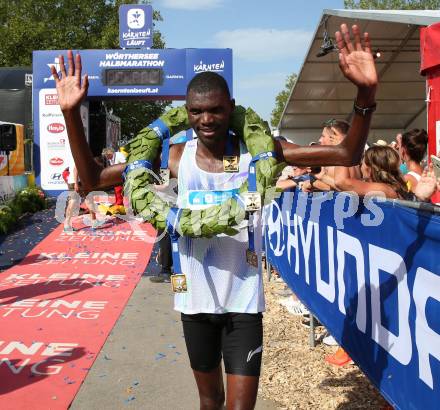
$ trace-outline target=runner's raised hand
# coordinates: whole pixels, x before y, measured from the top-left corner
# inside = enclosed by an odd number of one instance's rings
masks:
[[[89,83],[87,74],[85,74],[81,80],[81,72],[82,68],[80,55],[76,54],[74,62],[73,54],[71,50],[69,50],[67,55],[68,61],[68,71],[66,74],[66,69],[64,63],[64,58],[61,54],[59,57],[61,76],[59,76],[54,66],[49,67],[54,78],[58,95],[59,104],[62,111],[66,111],[78,109],[82,101],[86,97]]]
[[[336,42],[339,49],[339,65],[345,77],[358,87],[362,88],[375,87],[378,82],[377,74],[373,56],[371,52],[371,43],[368,33],[364,33],[363,39],[364,45],[362,45],[360,33],[359,29],[357,25],[352,26],[354,42],[353,45],[349,30],[346,24],[341,24],[341,30],[335,33]]]

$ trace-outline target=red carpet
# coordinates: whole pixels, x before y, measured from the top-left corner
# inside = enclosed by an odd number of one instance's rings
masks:
[[[133,232],[127,222],[103,227],[93,232],[88,227],[71,234],[64,234],[61,226],[46,238],[19,264],[0,274],[0,410],[33,409],[64,409],[68,408],[140,278],[150,258],[155,232],[151,225],[139,225],[142,232]]]

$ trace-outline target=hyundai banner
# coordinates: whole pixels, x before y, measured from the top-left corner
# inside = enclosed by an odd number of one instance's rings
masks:
[[[440,393],[440,257],[440,216],[402,206],[392,201],[358,197],[343,193],[324,193],[310,194],[286,192],[269,206],[266,215],[266,250],[268,259],[291,288],[319,319],[362,369],[392,405],[399,409],[438,409]]]

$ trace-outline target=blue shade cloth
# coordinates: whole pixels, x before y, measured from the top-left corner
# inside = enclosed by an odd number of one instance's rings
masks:
[[[399,409],[439,409],[440,390],[440,216],[423,211],[405,207],[395,202],[359,198],[343,193],[308,194],[297,191],[285,193],[271,204],[266,215],[266,252],[268,259],[295,293],[319,319],[393,406]]]

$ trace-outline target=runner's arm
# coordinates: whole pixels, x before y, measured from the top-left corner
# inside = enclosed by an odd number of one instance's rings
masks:
[[[354,112],[350,129],[347,137],[337,146],[327,146],[317,145],[304,147],[284,141],[275,141],[275,147],[279,162],[283,161],[293,165],[303,166],[314,166],[319,165],[324,166],[337,165],[348,166],[355,165],[360,161],[368,133],[373,112],[369,111],[364,115]],[[339,65],[343,75],[357,87],[358,91],[356,99],[356,106],[363,108],[373,107],[375,103],[375,94],[378,81],[374,60],[371,51],[371,46],[368,33],[364,33],[363,44],[362,46],[359,30],[355,24],[352,28],[354,43],[352,43],[347,26],[343,23],[340,30],[335,35],[339,50]]]
[[[74,61],[73,54],[70,49],[68,52],[68,70],[67,74],[64,62],[64,57],[60,55],[60,64],[61,76],[59,76],[54,66],[51,67],[51,72],[55,80],[59,104],[65,119],[67,132],[73,157],[84,189],[90,191],[94,190],[122,184],[122,172],[125,168],[124,164],[120,164],[105,168],[94,161],[93,155],[88,145],[85,135],[80,113],[80,107],[81,103],[87,94],[88,84],[88,79],[86,74],[81,80],[81,56],[77,54]]]

